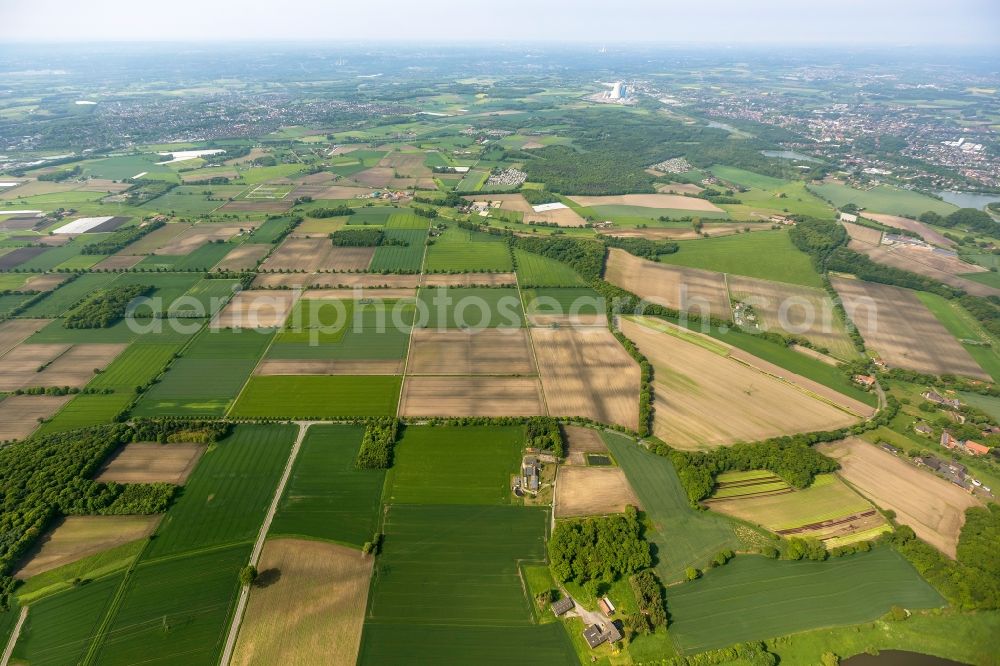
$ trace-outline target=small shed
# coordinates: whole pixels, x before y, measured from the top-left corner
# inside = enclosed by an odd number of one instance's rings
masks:
[[[565,596],[551,604],[551,609],[556,616],[560,616],[573,609],[575,605],[573,599],[567,596]]]
[[[616,609],[614,605],[607,596],[605,596],[599,600],[598,605],[600,609],[606,616],[610,616],[614,614]]]

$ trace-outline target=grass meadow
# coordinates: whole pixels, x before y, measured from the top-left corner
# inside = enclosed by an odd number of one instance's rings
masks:
[[[874,212],[897,215],[914,218],[929,210],[945,215],[955,211],[956,207],[943,201],[926,196],[917,192],[901,189],[886,185],[881,185],[862,191],[841,183],[828,182],[817,185],[810,185],[809,189],[820,197],[830,201],[838,208],[850,203]]]
[[[521,287],[569,287],[582,286],[586,283],[579,274],[566,264],[558,261],[519,249],[514,249],[518,282]]]
[[[340,418],[390,416],[395,414],[402,380],[400,376],[367,375],[363,376],[341,375],[272,375],[274,376],[252,376],[228,414],[231,418]]]
[[[518,328],[524,326],[524,317],[518,290],[513,288],[476,288],[422,288],[418,296],[428,315],[426,326],[433,328]]]
[[[376,248],[369,267],[369,271],[391,273],[395,272],[412,273],[419,272],[423,262],[427,233],[426,229],[398,228],[385,228],[384,233],[386,238],[405,242],[408,245],[383,245]]]
[[[433,239],[428,247],[425,267],[428,272],[507,272],[514,270],[509,248],[505,239],[490,234],[449,227],[440,235]]]

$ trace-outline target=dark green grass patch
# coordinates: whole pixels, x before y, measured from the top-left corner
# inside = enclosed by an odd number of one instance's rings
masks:
[[[105,616],[108,608],[124,578],[124,574],[116,574],[63,592],[32,604],[28,618],[23,627],[13,655],[15,662],[22,661],[37,666],[72,664],[82,663],[88,651],[92,639]]]
[[[149,255],[135,266],[140,269],[145,268],[156,270],[163,268],[168,269],[190,271],[207,271],[224,258],[235,246],[229,243],[207,243],[186,255]]]
[[[597,292],[589,288],[539,288],[522,290],[522,295],[526,311],[530,314],[570,314],[589,315],[605,313],[606,309],[603,297]]]
[[[249,381],[229,414],[232,418],[325,418],[350,417],[390,416],[395,414],[402,378],[398,376],[374,376],[281,375],[277,376],[253,376]]]
[[[657,562],[655,567],[665,585],[683,579],[685,569],[690,566],[698,568],[706,566],[717,553],[726,549],[739,550],[740,545],[733,528],[733,523],[723,516],[692,509],[672,463],[665,458],[649,452],[635,442],[621,435],[605,433],[604,438],[614,458],[622,469],[635,492],[652,526],[645,537],[657,546]]]
[[[541,508],[508,506],[490,506],[392,505],[383,526],[385,538],[369,606],[369,618],[376,622],[478,626],[532,625],[533,615],[521,583],[518,566],[521,561],[543,561],[547,511]]]
[[[43,424],[39,430],[40,434],[46,434],[67,431],[89,426],[111,423],[127,408],[133,398],[133,393],[116,393],[107,395],[101,394],[83,394],[74,396],[52,419]]]
[[[91,273],[83,275],[68,283],[62,285],[34,304],[20,314],[25,317],[42,317],[47,318],[58,317],[71,307],[94,291],[106,286],[118,277],[114,274],[104,273]]]
[[[239,591],[238,572],[249,559],[251,546],[247,544],[181,557],[141,563],[126,583],[123,597],[97,653],[95,663],[117,666],[147,663],[155,656],[156,664],[213,665],[218,663],[230,617]]]
[[[902,556],[887,547],[867,553],[842,557],[823,562],[770,560],[759,556],[740,556],[725,566],[712,570],[699,580],[667,589],[667,601],[672,620],[670,632],[678,647],[687,652],[697,652],[751,640],[765,639],[821,627],[855,624],[876,619],[895,605],[910,609],[942,606],[944,601]]]
[[[20,306],[33,297],[29,294],[9,294],[7,295],[0,295],[0,316],[6,316],[16,308]]]
[[[565,263],[536,254],[515,248],[514,253],[516,259],[518,282],[521,287],[564,287],[581,286],[585,284],[583,278]]]
[[[371,206],[369,207],[361,207],[355,209],[355,213],[348,218],[348,224],[353,225],[386,225],[391,218],[398,215],[410,215],[394,207],[386,206]],[[406,228],[427,229],[427,224],[422,226],[412,227],[396,227],[399,228]]]
[[[175,504],[168,511],[143,559],[148,559],[240,541],[252,541],[256,536],[288,457],[296,432],[295,426],[276,424],[260,425],[238,424],[230,436],[208,448]]]
[[[513,264],[509,248],[505,239],[490,234],[466,230],[455,227],[449,227],[440,235],[432,239],[432,243],[428,247],[425,267],[427,271],[453,272],[475,272],[479,271],[508,272],[513,270]]]
[[[386,229],[410,229],[425,230],[429,228],[430,224],[429,218],[419,216],[406,212],[395,213],[389,216],[386,222]]]
[[[193,315],[204,316],[211,316],[217,313],[231,298],[240,284],[239,280],[219,279],[202,279],[189,288],[179,299],[174,301],[168,312],[172,316],[189,316]]]
[[[275,243],[288,227],[292,219],[288,217],[276,217],[267,219],[261,226],[257,228],[249,238],[248,242],[263,244]]]
[[[518,468],[521,450],[525,443],[524,429],[520,426],[407,426],[395,449],[395,461],[391,476],[390,502],[409,504],[505,504],[510,502],[510,477]]]
[[[368,269],[372,272],[420,272],[424,254],[427,231],[422,229],[394,228],[386,228],[384,234],[387,239],[406,242],[407,245],[384,245],[377,247]]]
[[[420,306],[417,322],[431,328],[515,328],[524,326],[524,316],[518,292],[515,288],[422,288],[419,293]]]
[[[359,547],[373,538],[378,521],[381,495],[385,476],[385,470],[360,470],[355,467],[355,460],[364,430],[362,426],[340,425],[312,425],[302,444],[287,486],[269,532],[270,537],[291,536],[326,539]]]

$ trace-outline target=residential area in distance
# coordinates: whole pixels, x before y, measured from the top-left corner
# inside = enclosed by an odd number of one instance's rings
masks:
[[[837,49],[739,50],[651,45],[346,45],[276,42],[214,45],[0,44],[0,665],[475,664],[990,666],[1000,661],[1000,58]]]

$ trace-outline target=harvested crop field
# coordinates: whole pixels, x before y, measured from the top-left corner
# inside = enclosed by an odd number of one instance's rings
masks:
[[[343,186],[336,185],[327,187],[321,189],[312,195],[314,199],[335,200],[349,200],[363,195],[367,195],[371,193],[371,189],[364,187]],[[299,192],[297,189],[292,195],[300,196]]]
[[[876,263],[917,273],[954,287],[962,289],[971,294],[984,297],[1000,295],[999,289],[965,278],[961,274],[980,272],[981,267],[963,262],[959,259],[932,254],[928,251],[902,246],[889,246],[883,245],[876,247],[855,241],[851,241],[848,247],[867,256]]]
[[[255,227],[257,223],[245,222],[237,225],[233,224],[202,223],[193,226],[172,238],[169,242],[162,245],[155,250],[154,255],[187,255],[208,243],[218,241],[224,241],[237,235],[240,231]],[[158,229],[136,243],[137,244],[156,233]],[[134,244],[128,248],[133,252],[137,251]],[[160,229],[169,228],[169,225]]]
[[[884,214],[880,214],[865,212],[863,216],[874,221],[887,226],[908,230],[918,234],[927,242],[944,247],[954,247],[957,243],[945,237],[939,232],[925,224],[916,220],[899,216]]]
[[[252,589],[232,660],[232,664],[327,664],[353,666],[357,660],[374,558],[363,556],[359,551],[330,543],[308,540],[278,539],[266,542],[258,566],[260,572],[259,581]]]
[[[168,483],[176,485],[183,485],[193,470],[206,447],[200,444],[135,442],[128,444],[117,452],[103,467],[94,479],[99,482],[136,483]]]
[[[281,243],[261,265],[261,270],[290,270],[311,272],[331,267],[330,257],[334,248],[328,238],[304,238],[288,237]]]
[[[123,544],[143,538],[151,534],[159,523],[161,515],[147,516],[68,516],[59,521],[55,528],[42,537],[25,557],[19,570],[14,574],[17,578],[24,579],[45,572]]]
[[[586,465],[586,454],[590,453],[607,454],[607,447],[598,430],[579,426],[565,425],[563,429],[567,446],[567,454],[566,463],[570,465]]]
[[[876,229],[848,222],[841,222],[848,233],[849,237],[853,240],[875,246],[881,244],[882,232]]]
[[[64,274],[56,273],[46,273],[29,277],[22,289],[28,291],[48,292],[53,290],[64,282],[65,282],[68,276]]]
[[[708,315],[723,320],[731,320],[730,302],[724,274],[692,268],[670,266],[642,259],[616,248],[612,248],[609,253],[605,275],[608,281],[641,297],[650,302],[681,311]]]
[[[701,341],[696,335],[656,320],[630,316],[621,320],[621,331],[634,342],[654,367],[654,433],[670,445],[684,450],[719,446],[740,441],[756,441],[775,436],[845,427],[857,421],[856,417],[787,382],[757,370],[729,357],[729,348],[716,342]]]
[[[399,412],[400,416],[425,417],[435,416],[448,417],[483,416],[532,416],[545,414],[542,386],[537,378],[501,377],[407,376],[403,386]]]
[[[121,254],[116,254],[108,257],[96,264],[93,268],[95,270],[108,270],[113,271],[131,268],[144,259],[145,257],[141,255]]]
[[[531,333],[536,358],[549,412],[553,416],[581,416],[634,429],[638,428],[638,408],[640,381],[640,371],[638,366],[608,329],[595,327],[573,327],[569,328],[534,328]]]
[[[39,419],[48,419],[61,409],[73,396],[35,395],[15,395],[6,398],[0,402],[0,441],[21,439],[31,434],[39,425]]]
[[[79,344],[73,346],[50,363],[43,371],[39,372],[31,385],[38,386],[65,386],[83,388],[95,375],[95,370],[103,370],[126,349],[127,344]]]
[[[730,235],[741,233],[748,228],[751,232],[771,230],[771,224],[744,223],[705,222],[700,231],[695,230],[692,226],[662,227],[632,228],[615,229],[603,235],[625,238],[644,238],[658,240],[692,240],[702,238],[706,235],[710,237]]]
[[[338,273],[332,274],[322,273],[314,276],[312,282],[314,286],[321,286],[331,288],[341,287],[346,288],[356,287],[371,288],[409,289],[415,289],[420,285],[421,275],[388,275],[369,273]]]
[[[449,375],[537,375],[531,352],[527,329],[452,329],[417,329],[412,332],[409,358],[407,374]]]
[[[0,322],[0,358],[13,348],[29,337],[49,324],[51,320],[45,319],[13,319]],[[2,368],[2,360],[0,360],[0,368]]]
[[[555,492],[555,514],[556,518],[602,515],[623,512],[628,505],[639,507],[639,503],[621,468],[614,467],[560,466],[558,473]]]
[[[859,280],[833,277],[830,281],[841,297],[847,314],[866,341],[889,367],[900,367],[923,373],[937,375],[951,373],[991,381],[991,379],[912,291],[893,286],[870,283]]]
[[[248,290],[237,293],[216,316],[212,323],[212,328],[273,328],[282,326],[300,294],[296,291],[274,290]]]
[[[0,391],[10,392],[20,388],[40,386],[39,369],[45,366],[69,350],[70,345],[49,343],[49,344],[20,344],[0,358]]]
[[[261,361],[255,371],[255,375],[390,375],[403,374],[403,361],[395,359],[369,359],[363,360],[329,359],[266,359]]]
[[[336,300],[359,300],[370,299],[376,302],[380,301],[406,299],[415,299],[417,293],[416,289],[406,288],[376,288],[366,289],[358,287],[351,288],[311,289],[304,294],[304,298],[315,300],[327,299]]]
[[[590,207],[613,205],[623,205],[659,209],[673,209],[725,213],[722,209],[704,199],[679,195],[661,194],[631,194],[608,196],[574,196],[569,198],[581,206]]]
[[[336,271],[362,271],[367,269],[375,252],[376,247],[333,247],[328,259],[328,265],[321,267]],[[324,238],[323,241],[329,243],[328,239]]]
[[[421,286],[431,287],[444,286],[471,287],[488,286],[513,286],[517,284],[516,275],[512,273],[461,273],[457,274],[429,274],[422,276]]]
[[[860,439],[851,438],[837,442],[817,445],[820,452],[837,460],[842,465],[838,473],[855,488],[881,508],[894,511],[898,522],[912,528],[918,536],[954,559],[960,532],[965,519],[965,510],[979,505],[978,501],[966,491],[879,448]]]
[[[231,201],[222,206],[219,211],[224,213],[245,212],[281,213],[286,211],[294,205],[294,199],[287,196],[282,199],[244,199]]]
[[[763,330],[803,336],[819,348],[825,348],[839,358],[847,359],[854,358],[857,354],[842,322],[834,311],[832,300],[824,290],[790,284],[730,275],[727,281],[732,298],[751,305]]]
[[[235,271],[252,270],[256,268],[260,260],[270,251],[272,246],[268,244],[244,243],[231,250],[216,266],[216,270],[231,271]]]
[[[251,286],[256,289],[295,288],[306,288],[312,285],[318,275],[315,273],[258,273]]]
[[[170,243],[177,237],[191,229],[193,225],[185,222],[176,222],[167,224],[154,230],[128,246],[127,247],[128,252],[132,254],[138,255],[151,253]]]

